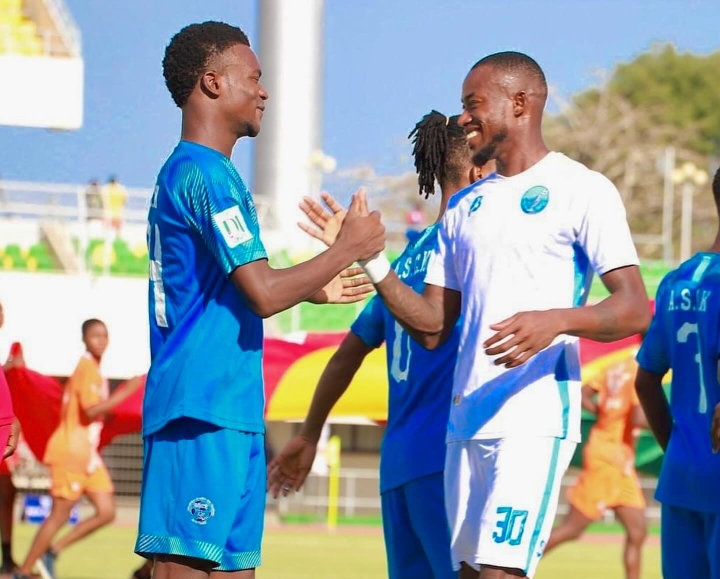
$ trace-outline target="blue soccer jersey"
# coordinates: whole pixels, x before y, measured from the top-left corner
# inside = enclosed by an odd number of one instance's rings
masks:
[[[160,171],[148,214],[148,242],[150,263],[149,308],[151,365],[147,379],[144,407],[143,434],[147,436],[161,429],[171,420],[182,417],[199,419],[221,427],[251,432],[264,432],[263,416],[264,398],[262,375],[263,320],[249,308],[228,277],[234,269],[250,262],[267,258],[260,236],[254,203],[243,181],[230,160],[219,151],[181,140]]]
[[[452,382],[459,340],[459,323],[454,329],[449,339],[437,349],[428,351],[415,342],[394,319],[380,298],[374,296],[350,328],[368,347],[378,347],[386,341],[389,387],[388,421],[382,446],[380,466],[380,491],[384,492],[426,475],[443,471],[445,456],[445,440],[452,390]],[[423,290],[425,274],[429,260],[436,247],[437,224],[427,228],[412,241],[392,266],[398,277],[420,294]]]
[[[656,298],[656,312],[638,355],[638,363],[644,370],[662,376],[672,369],[672,382],[670,406],[674,424],[660,475],[656,496],[661,502],[678,507],[707,512],[720,513],[720,455],[714,455],[711,448],[710,429],[714,408],[720,401],[720,389],[717,376],[720,345],[720,254],[699,253],[666,275],[659,287]]]

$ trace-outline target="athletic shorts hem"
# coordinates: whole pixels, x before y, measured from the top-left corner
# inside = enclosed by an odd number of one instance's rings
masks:
[[[223,555],[224,547],[211,543],[173,536],[163,536],[140,534],[137,540],[134,553],[151,560],[155,554],[172,555],[206,560],[215,563],[214,567],[219,566],[227,556]]]
[[[251,551],[249,552],[223,555],[221,563],[219,567],[215,569],[216,571],[231,572],[254,569],[261,565],[261,555],[260,551]]]

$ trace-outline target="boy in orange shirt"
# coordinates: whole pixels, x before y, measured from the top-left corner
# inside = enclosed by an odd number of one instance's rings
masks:
[[[100,363],[108,344],[108,333],[104,322],[91,318],[82,324],[82,339],[87,349],[65,387],[59,425],[49,440],[43,462],[50,466],[52,482],[50,493],[53,498],[52,511],[39,529],[24,563],[14,575],[14,579],[28,579],[36,562],[44,579],[55,579],[54,567],[57,556],[64,548],[111,522],[115,515],[114,491],[112,481],[98,451],[103,416],[131,395],[142,383],[140,378],[131,379],[126,386],[109,395],[108,384],[100,373]],[[96,509],[94,516],[84,520],[51,547],[53,537],[68,521],[73,507],[84,494]]]
[[[647,428],[647,424],[635,392],[634,383],[637,366],[633,353],[582,387],[582,407],[598,416],[583,452],[583,470],[577,482],[568,492],[570,510],[561,525],[554,529],[545,549],[546,553],[561,543],[579,538],[590,523],[600,518],[606,509],[613,509],[626,531],[624,558],[626,579],[640,579],[641,549],[647,533],[645,512],[646,502],[634,467],[635,459],[635,429],[639,427]]]

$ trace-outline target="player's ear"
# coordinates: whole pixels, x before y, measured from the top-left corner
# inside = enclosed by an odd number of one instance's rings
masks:
[[[209,97],[215,99],[219,97],[220,91],[220,80],[218,72],[213,70],[206,71],[201,77],[199,81],[200,87],[204,94]]]
[[[519,117],[523,115],[528,104],[528,94],[524,91],[520,91],[514,95],[512,100],[513,104],[513,113],[515,117]]]
[[[483,171],[481,167],[472,166],[470,170],[469,179],[470,183],[474,183],[479,180],[484,176]]]

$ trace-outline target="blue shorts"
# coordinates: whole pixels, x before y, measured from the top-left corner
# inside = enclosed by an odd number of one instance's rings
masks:
[[[406,484],[382,493],[382,515],[389,579],[457,579],[458,573],[452,567],[450,551],[450,531],[445,511],[443,473],[439,472],[412,481]]]
[[[264,435],[226,429],[193,419],[177,419],[161,430],[145,438],[144,446],[143,479],[140,506],[139,534],[135,548],[136,553],[147,558],[160,554],[175,555],[208,560],[215,564],[214,570],[233,571],[252,569],[260,565],[260,553],[264,522],[266,491],[266,468]]]
[[[696,511],[663,504],[661,512],[661,535],[662,569],[664,579],[685,579],[689,578],[720,579],[720,514]]]

